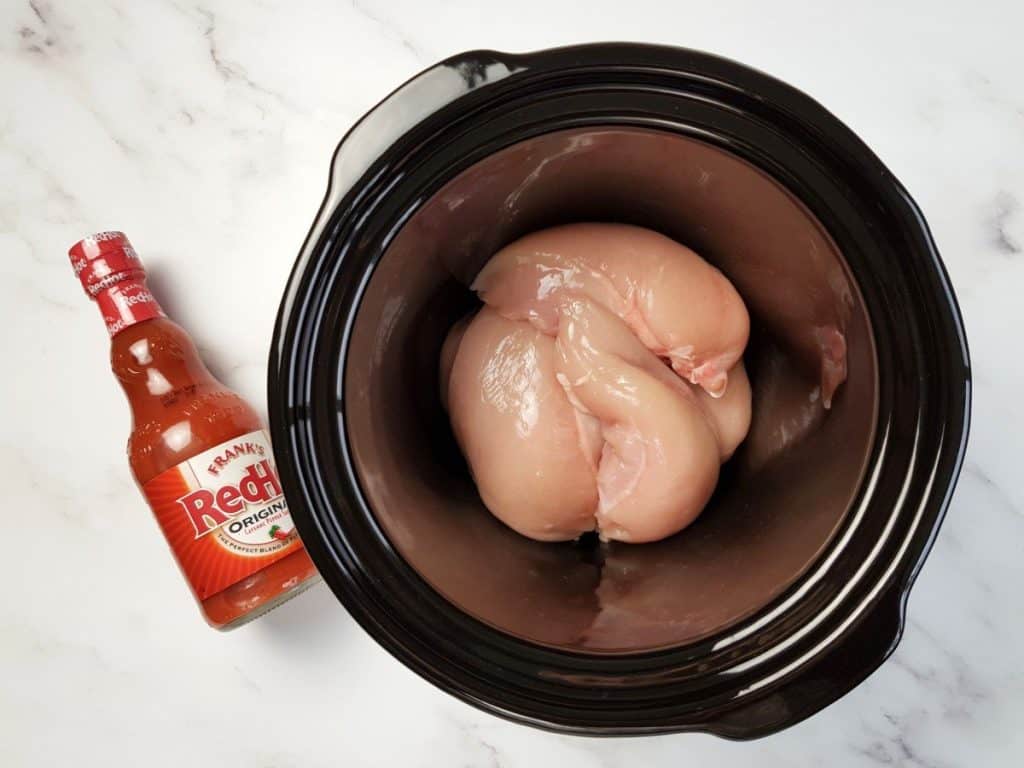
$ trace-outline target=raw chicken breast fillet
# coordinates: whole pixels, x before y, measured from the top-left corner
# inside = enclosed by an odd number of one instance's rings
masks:
[[[729,370],[740,360],[749,336],[749,318],[741,297],[725,276],[690,249],[652,230],[620,224],[585,223],[561,226],[532,233],[500,250],[485,266],[471,286],[485,303],[510,319],[526,319],[548,335],[556,333],[562,305],[573,298],[588,298],[622,318],[643,344],[660,357],[666,358],[679,374],[717,397],[725,392]]]
[[[536,232],[498,251],[472,284],[486,305],[478,314],[454,326],[442,350],[441,390],[454,430],[486,506],[494,515],[521,534],[542,541],[569,540],[595,528],[603,539],[636,542],[656,541],[683,529],[697,517],[714,491],[721,462],[729,458],[746,435],[751,419],[751,389],[741,360],[749,332],[749,320],[741,299],[725,277],[690,250],[652,231],[624,225],[578,224]]]

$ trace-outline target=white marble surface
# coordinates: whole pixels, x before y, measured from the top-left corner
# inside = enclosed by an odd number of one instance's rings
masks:
[[[854,3],[757,2],[753,0],[590,2],[284,2],[2,0],[0,6],[0,324],[2,335],[0,469],[7,543],[0,558],[0,761],[4,766],[115,765],[181,766],[729,766],[1011,766],[1024,764],[1024,605],[1014,582],[1024,578],[1024,483],[1021,479],[1024,375],[1016,326],[1024,285],[1024,47],[1024,7],[1017,1]],[[253,625],[223,637],[203,626],[132,481],[123,455],[128,413],[106,365],[107,339],[99,317],[72,277],[65,253],[72,241],[97,229],[123,228],[143,255],[165,307],[194,334],[215,372],[258,404],[263,402],[266,350],[283,281],[324,191],[329,155],[348,125],[399,82],[445,55],[480,46],[515,51],[603,38],[655,41],[709,49],[760,67],[810,92],[858,131],[908,186],[929,218],[966,315],[976,378],[973,434],[967,464],[946,523],[910,600],[907,634],[895,656],[862,686],[823,713],[780,735],[747,745],[696,736],[601,741],[544,734],[483,715],[431,688],[375,646],[321,586]]]

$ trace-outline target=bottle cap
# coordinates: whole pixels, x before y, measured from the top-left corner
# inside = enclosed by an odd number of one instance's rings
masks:
[[[114,284],[126,279],[143,277],[144,268],[136,252],[125,235],[118,231],[104,231],[85,238],[73,245],[69,250],[69,254],[73,268],[87,294],[94,299],[100,291]]]

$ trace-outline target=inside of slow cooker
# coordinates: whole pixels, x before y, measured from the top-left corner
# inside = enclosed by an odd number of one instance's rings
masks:
[[[362,491],[393,546],[430,585],[460,609],[506,633],[537,643],[586,652],[630,652],[688,643],[714,634],[758,611],[794,583],[817,558],[841,524],[862,479],[873,436],[877,404],[876,363],[870,325],[854,281],[833,241],[804,205],[763,172],[738,157],[704,142],[668,132],[629,128],[585,128],[547,134],[505,148],[463,171],[417,209],[382,256],[358,308],[345,367],[344,420]],[[438,397],[438,359],[448,327],[478,304],[467,286],[494,251],[531,230],[574,221],[614,221],[649,227],[688,245],[724,272],[740,290],[751,314],[752,336],[745,357],[753,386],[753,423],[746,442],[723,470],[716,493],[698,520],[682,532],[655,545],[601,544],[589,537],[575,543],[536,543],[513,532],[486,512],[455,442]],[[837,331],[845,343],[847,376],[827,410],[822,402],[821,339]]]

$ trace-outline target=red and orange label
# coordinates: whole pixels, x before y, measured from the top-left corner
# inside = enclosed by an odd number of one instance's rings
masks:
[[[301,548],[280,484],[266,432],[258,430],[227,441],[161,473],[143,485],[143,491],[183,571],[199,600],[204,600]]]

